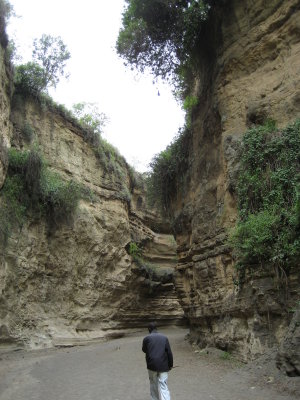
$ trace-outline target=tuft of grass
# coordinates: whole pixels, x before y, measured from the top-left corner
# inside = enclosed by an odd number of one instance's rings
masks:
[[[232,357],[230,353],[226,351],[223,351],[221,355],[220,356],[221,359],[227,361],[231,360]]]

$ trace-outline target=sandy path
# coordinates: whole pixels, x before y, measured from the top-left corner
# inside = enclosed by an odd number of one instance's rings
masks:
[[[94,344],[89,346],[28,352],[18,352],[0,355],[0,400],[137,400],[150,400],[148,380],[144,357],[141,351],[141,344],[144,333],[133,336],[119,339],[104,343]],[[168,335],[174,355],[175,365],[179,365],[169,373],[169,386],[173,400],[284,400],[297,398],[290,394],[279,392],[275,382],[266,383],[267,377],[262,376],[263,372],[252,371],[249,367],[245,368],[228,361],[198,353],[184,339],[187,330],[175,328],[163,332]]]

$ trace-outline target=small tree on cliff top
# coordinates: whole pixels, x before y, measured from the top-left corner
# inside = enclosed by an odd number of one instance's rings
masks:
[[[35,39],[33,45],[34,47],[32,55],[33,61],[16,67],[15,82],[18,87],[23,91],[27,91],[35,95],[46,91],[50,87],[56,87],[61,77],[68,76],[65,71],[66,62],[70,57],[70,53],[60,37],[53,37],[45,34],[39,39]]]
[[[60,37],[53,37],[49,35],[43,34],[40,39],[35,39],[33,45],[34,45],[33,54],[33,60],[43,68],[45,72],[45,77],[46,87],[55,87],[59,81],[60,77],[68,77],[68,74],[65,73],[66,61],[71,57],[70,53]]]
[[[108,118],[103,112],[99,112],[97,105],[95,103],[91,103],[81,102],[82,103],[77,103],[72,106],[74,114],[82,126],[91,129],[95,133],[101,135],[105,126],[108,122]]]

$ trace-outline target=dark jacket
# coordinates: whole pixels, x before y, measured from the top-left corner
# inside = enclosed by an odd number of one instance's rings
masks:
[[[170,370],[173,366],[173,357],[169,342],[166,336],[157,332],[158,331],[153,331],[143,339],[143,344],[142,349],[145,354],[146,352],[146,357],[147,369],[154,371],[161,372],[166,372]]]

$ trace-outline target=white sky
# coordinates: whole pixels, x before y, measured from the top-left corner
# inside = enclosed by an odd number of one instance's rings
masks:
[[[125,4],[125,0],[9,0],[19,18],[12,18],[8,28],[9,37],[13,38],[19,47],[18,53],[22,54],[24,63],[31,59],[33,38],[39,38],[43,33],[61,37],[72,55],[66,69],[70,74],[70,79],[60,81],[55,91],[50,91],[51,96],[59,103],[71,108],[72,104],[80,102],[90,102],[99,104],[99,111],[105,113],[110,119],[103,136],[118,149],[131,165],[141,172],[145,171],[152,157],[166,147],[177,133],[179,126],[183,125],[184,115],[180,106],[175,101],[168,86],[160,83],[153,85],[151,76],[142,76],[125,68],[123,60],[118,57],[115,50],[115,44],[121,24],[121,15]]]

